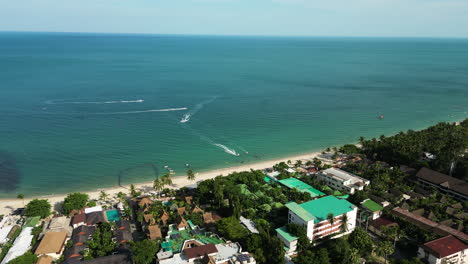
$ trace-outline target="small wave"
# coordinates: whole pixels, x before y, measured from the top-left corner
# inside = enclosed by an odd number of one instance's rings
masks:
[[[56,100],[49,100],[44,103],[46,104],[56,105],[59,104],[109,104],[128,103],[143,103],[144,101],[143,99],[140,99],[136,100],[129,100],[109,101],[69,101],[71,102]]]
[[[227,147],[221,144],[214,143],[213,145],[221,148],[227,153],[235,156],[240,156],[240,154],[235,151],[236,150],[230,149]]]
[[[160,112],[179,111],[183,111],[188,109],[184,107],[185,108],[178,108],[160,109],[153,109],[136,111],[132,111],[116,112],[111,112],[105,113],[107,112],[101,113],[93,113],[96,114],[105,115],[124,114],[134,114],[143,113],[156,112]]]

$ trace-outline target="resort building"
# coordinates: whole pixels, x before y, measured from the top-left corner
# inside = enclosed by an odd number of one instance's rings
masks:
[[[317,174],[317,178],[323,181],[330,187],[336,190],[342,190],[346,191],[352,195],[356,190],[363,190],[365,186],[368,186],[371,182],[368,180],[353,174],[336,168],[329,168]]]
[[[362,202],[361,203],[361,207],[362,211],[360,215],[360,219],[365,219],[366,221],[368,217],[369,219],[370,220],[374,220],[380,217],[382,213],[383,209],[383,207],[379,204],[370,199],[367,199]]]
[[[468,263],[468,245],[459,240],[453,236],[450,235],[445,237],[431,241],[419,247],[418,252],[418,257],[424,259],[430,264],[440,264],[444,263],[457,264],[464,264]]]
[[[424,167],[420,169],[416,175],[417,180],[422,186],[427,187],[433,187],[438,189],[442,192],[447,194],[459,200],[468,200],[468,182],[449,176]]]
[[[355,229],[357,214],[357,207],[345,200],[339,199],[334,196],[328,196],[310,201],[302,204],[298,204],[294,202],[287,203],[286,206],[289,210],[288,223],[294,223],[305,228],[307,233],[307,237],[313,242],[317,239],[323,238],[330,235],[337,234],[335,237],[350,233]],[[283,227],[276,230],[279,238],[280,238],[288,249],[288,253],[293,253],[296,249],[295,245],[297,238],[288,233],[286,228]],[[343,221],[344,218],[346,222]]]

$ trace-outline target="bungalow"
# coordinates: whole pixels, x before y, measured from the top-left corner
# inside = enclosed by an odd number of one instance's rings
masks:
[[[158,225],[152,225],[148,226],[148,238],[152,240],[155,240],[159,238],[162,238],[162,234],[161,230]]]
[[[49,232],[45,234],[37,248],[35,252],[36,255],[47,255],[55,259],[59,258],[63,251],[65,242],[66,242],[67,238],[67,233],[65,232]]]
[[[453,236],[451,235],[441,238],[428,242],[418,248],[418,257],[426,260],[430,264],[439,264],[444,263],[459,264],[463,264],[468,263],[468,245],[459,240]]]
[[[185,230],[188,226],[189,228],[189,226],[187,222],[182,216],[178,216],[176,222],[178,230]]]

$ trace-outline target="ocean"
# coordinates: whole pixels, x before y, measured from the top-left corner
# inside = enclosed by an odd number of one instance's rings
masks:
[[[392,134],[410,129],[421,129],[442,121],[455,121],[468,117],[468,39],[336,38],[134,35],[51,33],[0,33],[0,197],[14,197],[20,192],[27,196],[60,194],[148,181],[166,172],[165,166],[169,166],[178,175],[184,175],[188,163],[198,172],[300,154],[357,141],[360,136],[369,137]]]

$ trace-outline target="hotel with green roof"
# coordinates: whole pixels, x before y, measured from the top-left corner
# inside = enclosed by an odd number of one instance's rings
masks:
[[[305,228],[306,229],[308,238],[312,241],[337,233],[336,237],[350,233],[355,229],[357,216],[357,207],[345,200],[330,195],[325,197],[300,204],[293,202],[286,203],[286,207],[289,209],[288,218],[288,223],[294,223]],[[288,253],[292,253],[296,251],[297,239],[291,234],[289,234],[286,228],[282,227],[277,229],[277,235],[283,242]],[[333,223],[330,223],[328,218],[331,213],[333,216]],[[343,222],[343,217],[345,214],[347,219],[346,223]],[[346,225],[345,232],[341,233],[343,230],[342,225]]]

